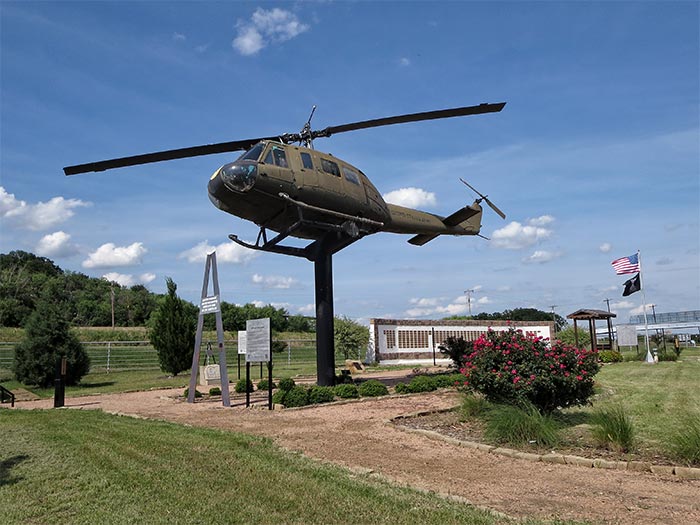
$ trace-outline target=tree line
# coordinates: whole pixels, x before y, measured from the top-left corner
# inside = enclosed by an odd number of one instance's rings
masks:
[[[108,327],[113,325],[119,327],[148,326],[154,313],[165,300],[167,294],[154,294],[141,284],[128,287],[80,273],[62,269],[49,259],[23,251],[12,251],[6,254],[0,254],[0,327],[23,327],[40,302],[52,290],[61,290],[46,299],[59,304],[70,326]],[[245,330],[246,319],[269,317],[274,331],[314,332],[315,327],[314,320],[300,315],[290,315],[286,309],[268,305],[260,307],[253,304],[237,305],[221,301],[221,310],[224,329],[228,331]],[[184,305],[186,313],[196,319],[199,307],[185,300]],[[205,317],[205,329],[215,330],[215,317],[210,315]]]

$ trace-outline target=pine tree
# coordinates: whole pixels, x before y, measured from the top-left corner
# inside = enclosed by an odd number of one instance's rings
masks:
[[[168,292],[160,306],[154,313],[154,317],[149,336],[150,341],[156,350],[158,355],[161,371],[175,375],[190,368],[194,349],[196,324],[194,319],[188,312],[184,301],[176,295],[176,285],[171,278],[166,278]]]
[[[34,311],[29,317],[25,326],[25,339],[15,349],[13,368],[17,381],[27,384],[34,384],[43,387],[49,387],[54,382],[57,363],[64,355],[67,359],[66,385],[76,385],[84,375],[88,373],[90,365],[89,357],[76,335],[71,330],[67,319],[64,292],[58,284],[53,284],[46,289],[37,303]]]

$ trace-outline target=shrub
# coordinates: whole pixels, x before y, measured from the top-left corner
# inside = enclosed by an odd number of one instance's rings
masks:
[[[634,427],[631,419],[620,405],[613,405],[615,406],[599,408],[592,413],[591,419],[592,427],[591,432],[594,438],[602,445],[620,452],[626,452],[631,451],[634,447]]]
[[[362,383],[358,388],[359,395],[363,397],[376,397],[386,395],[389,393],[387,388],[384,384],[379,381],[374,379],[370,379]]]
[[[685,418],[682,424],[672,436],[670,446],[672,455],[679,460],[690,465],[700,465],[700,416]]]
[[[541,413],[534,405],[526,404],[523,406],[497,405],[489,409],[486,414],[486,437],[498,443],[519,444],[529,444],[544,447],[555,447],[559,441],[559,425],[551,415]]]
[[[357,386],[353,384],[340,384],[333,387],[335,395],[339,397],[344,399],[359,398],[359,394]]]
[[[447,355],[452,360],[454,368],[461,370],[464,366],[464,358],[473,351],[473,342],[466,341],[462,338],[448,337],[438,348],[442,354]]]
[[[257,389],[260,390],[264,391],[268,390],[269,386],[268,381],[267,379],[263,379],[258,382]],[[273,390],[274,389],[278,387],[276,385],[273,380],[272,385]]]
[[[282,378],[279,384],[279,388],[284,391],[288,391],[292,389],[295,385],[294,379],[290,378]]]
[[[456,373],[451,374],[442,374],[431,376],[435,382],[438,388],[445,388],[457,386],[462,384],[464,378],[462,374]]]
[[[45,290],[26,322],[24,340],[16,347],[12,366],[16,379],[22,383],[48,387],[54,383],[57,363],[61,361],[62,357],[66,357],[66,385],[76,385],[89,370],[90,358],[75,334],[70,328],[66,317],[65,304],[62,300],[66,295],[58,286],[51,285]]]
[[[366,351],[369,339],[369,329],[365,326],[358,323],[346,317],[335,317],[334,322],[334,345],[336,355],[344,359],[361,359],[362,354]]]
[[[278,390],[277,390],[273,393],[272,400],[274,404],[280,404],[284,405],[285,397],[288,391],[280,389]]]
[[[658,354],[658,360],[659,362],[666,361],[675,362],[677,361],[679,356],[674,352],[675,353],[667,353],[663,352]]]
[[[236,382],[235,387],[235,392],[237,393],[254,392],[254,386],[252,381],[248,379],[246,384],[246,378],[241,378]]]
[[[222,392],[220,388],[218,387],[214,387],[209,390],[209,395],[212,396],[218,396],[222,394]]]
[[[335,400],[335,395],[332,387],[328,386],[312,386],[309,391],[309,402],[312,404],[318,404],[331,402]]]
[[[195,390],[194,397],[196,398],[200,398],[204,395],[201,392],[196,389]],[[186,388],[183,394],[184,397],[187,398],[189,394],[189,388]]]
[[[436,380],[432,377],[427,375],[420,375],[412,378],[408,385],[409,392],[415,393],[433,391],[437,389],[438,387]]]
[[[620,352],[611,350],[607,350],[603,351],[599,351],[598,355],[600,362],[605,363],[612,363],[623,362],[624,358]]]
[[[557,340],[550,347],[546,339],[511,328],[505,331],[489,331],[474,341],[472,352],[466,356],[461,372],[466,377],[465,385],[472,391],[481,393],[491,402],[519,405],[531,402],[539,411],[550,412],[560,408],[585,404],[593,394],[594,376],[598,371],[597,353],[567,345]]]
[[[285,393],[283,403],[285,407],[299,407],[304,406],[309,404],[309,391],[304,387],[300,385],[296,385]]]
[[[395,387],[395,393],[398,394],[406,394],[411,393],[411,391],[408,384],[404,383],[397,383]]]
[[[335,376],[335,384],[353,384],[354,382],[350,373],[349,370],[341,370],[341,374]]]
[[[175,376],[180,372],[191,368],[194,349],[196,326],[196,320],[187,309],[186,302],[176,295],[177,286],[171,278],[166,278],[167,293],[158,309],[153,313],[151,329],[149,333],[149,339],[152,345],[156,349],[161,370]]]

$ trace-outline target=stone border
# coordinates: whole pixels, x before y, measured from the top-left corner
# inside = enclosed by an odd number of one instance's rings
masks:
[[[541,454],[531,453],[469,441],[465,441],[430,430],[401,427],[400,428],[405,431],[444,441],[453,445],[474,449],[503,456],[530,461],[566,465],[572,465],[590,468],[625,470],[639,472],[648,472],[660,475],[675,476],[679,479],[700,480],[700,468],[662,465],[655,465],[650,462],[638,461],[612,461],[599,458],[593,459],[579,456],[555,453]],[[428,410],[397,416],[388,420],[387,423],[394,424],[398,421],[427,415],[451,412],[455,408]]]

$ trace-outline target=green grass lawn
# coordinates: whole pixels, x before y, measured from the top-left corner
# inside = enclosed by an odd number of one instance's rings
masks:
[[[318,464],[301,456],[278,449],[269,440],[232,433],[110,415],[94,411],[63,410],[19,411],[0,410],[0,426],[3,442],[0,448],[0,522],[5,525],[24,523],[101,523],[215,523],[248,524],[309,523],[474,524],[492,524],[504,521],[469,506],[393,485],[369,476],[352,474],[341,468]]]

